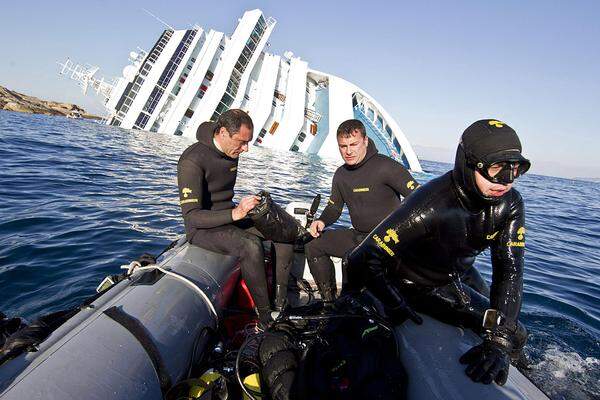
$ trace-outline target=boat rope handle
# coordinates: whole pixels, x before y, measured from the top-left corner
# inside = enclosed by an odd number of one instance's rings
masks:
[[[214,306],[209,298],[201,288],[193,282],[187,278],[181,275],[171,271],[165,269],[156,264],[152,264],[145,266],[141,266],[140,261],[132,261],[130,264],[121,266],[121,269],[127,269],[126,275],[128,276],[132,275],[135,271],[154,270],[156,269],[165,274],[181,281],[186,284],[199,294],[208,307],[215,319],[215,325],[218,325],[218,315]]]

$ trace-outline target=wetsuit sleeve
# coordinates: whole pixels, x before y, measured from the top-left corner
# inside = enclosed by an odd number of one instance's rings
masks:
[[[216,211],[203,209],[203,183],[205,179],[202,167],[189,160],[182,160],[178,165],[178,181],[181,211],[186,225],[192,228],[207,229],[227,224],[233,222],[231,209],[221,210]]]
[[[420,186],[416,179],[411,174],[406,168],[396,161],[389,160],[393,162],[393,167],[385,169],[386,173],[386,183],[397,193],[398,193],[405,198]]]
[[[324,222],[327,227],[337,221],[341,214],[344,206],[344,201],[335,175],[333,176],[331,195],[326,206],[321,215],[318,219]]]
[[[408,201],[403,204],[379,224],[360,245],[351,252],[346,261],[346,265],[350,287],[357,288],[366,287],[383,302],[393,301],[394,296],[389,288],[391,287],[386,270],[399,262],[403,250],[428,235],[428,231],[426,221],[428,214],[419,209],[416,201]],[[395,307],[394,303],[385,305]]]
[[[506,316],[508,325],[512,327],[517,321],[521,307],[523,284],[525,235],[524,222],[525,218],[523,201],[519,193],[515,191],[508,220],[505,226],[491,246],[492,270],[492,279],[490,299],[491,307],[500,311]]]

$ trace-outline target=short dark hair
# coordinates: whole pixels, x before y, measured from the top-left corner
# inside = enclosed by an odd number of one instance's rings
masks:
[[[363,138],[366,137],[366,132],[365,127],[362,122],[356,119],[350,119],[345,121],[340,124],[337,130],[337,137],[351,137],[356,131],[360,132],[360,133]]]
[[[222,113],[217,120],[214,133],[218,133],[221,128],[225,128],[229,133],[230,137],[239,132],[242,125],[247,125],[245,126],[253,131],[253,123],[251,117],[247,113],[240,109],[231,109]]]

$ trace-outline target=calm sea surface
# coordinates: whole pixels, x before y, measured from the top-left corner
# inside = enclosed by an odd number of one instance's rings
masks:
[[[176,181],[176,163],[183,150],[192,143],[190,139],[109,127],[86,121],[22,114],[0,111],[0,311],[29,318],[76,304],[89,295],[105,275],[118,272],[118,267],[147,252],[156,254],[183,233]],[[530,333],[527,350],[533,362],[529,377],[555,399],[600,399],[600,184],[527,174],[516,184],[526,201],[527,221],[527,245],[524,298],[522,318]],[[336,163],[297,153],[279,152],[254,147],[241,158],[237,187],[237,196],[268,189],[281,204],[294,200],[310,201],[317,192],[327,197]],[[422,183],[450,169],[449,165],[424,161],[426,173],[415,175]],[[489,254],[482,254],[477,261],[485,277],[490,278]],[[349,223],[346,214],[341,223]]]

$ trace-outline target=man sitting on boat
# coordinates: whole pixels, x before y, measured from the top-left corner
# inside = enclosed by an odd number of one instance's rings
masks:
[[[494,381],[502,386],[506,382],[511,356],[514,360],[519,356],[527,338],[526,328],[518,321],[522,299],[525,235],[523,201],[520,194],[512,187],[514,180],[529,170],[530,162],[521,155],[522,147],[516,132],[503,122],[489,119],[477,121],[467,128],[463,134],[457,151],[454,169],[424,185],[370,233],[366,239],[348,256],[347,263],[350,285],[359,288],[365,286],[385,305],[386,313],[399,322],[411,314],[410,306],[447,323],[468,327],[481,334],[485,340],[460,357],[460,362],[467,365],[466,372],[474,381],[488,384]],[[491,292],[489,298],[463,284],[462,277],[472,271],[475,257],[487,248],[491,248],[492,274]]]
[[[350,250],[360,243],[377,224],[400,205],[402,198],[408,196],[418,187],[418,183],[402,165],[389,157],[379,154],[373,141],[367,137],[365,128],[361,121],[354,119],[342,122],[337,130],[337,140],[340,153],[345,163],[334,174],[329,202],[319,218],[310,225],[310,232],[316,239],[306,245],[305,250],[310,270],[318,286],[322,299],[332,302],[336,293],[335,269],[329,256],[342,257]],[[324,228],[336,222],[342,212],[345,203],[348,207],[352,228],[323,230]]]
[[[198,142],[187,148],[179,159],[177,172],[181,206],[187,239],[190,243],[215,252],[239,257],[242,275],[247,284],[258,311],[260,322],[267,324],[271,318],[271,309],[268,293],[261,235],[254,227],[247,215],[259,202],[259,196],[244,196],[237,205],[232,202],[237,173],[239,155],[248,150],[248,146],[253,136],[253,123],[249,115],[242,110],[232,109],[222,113],[216,122],[205,122],[200,125],[197,131]],[[288,270],[293,256],[293,248],[291,244],[275,243],[277,270]]]

